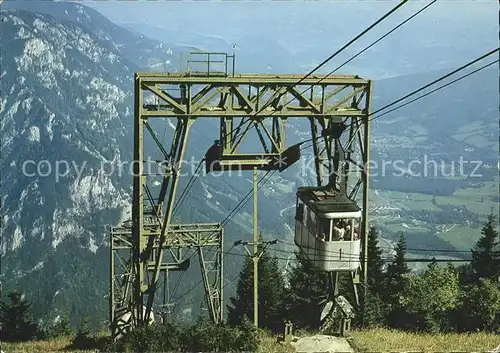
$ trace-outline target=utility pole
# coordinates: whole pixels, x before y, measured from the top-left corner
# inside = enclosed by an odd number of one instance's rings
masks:
[[[254,287],[254,325],[258,328],[258,263],[259,257],[257,257],[258,245],[257,247],[258,237],[258,199],[257,201],[258,193],[257,187],[258,181],[258,172],[257,167],[254,167],[253,174],[253,244],[253,265]]]
[[[252,259],[253,263],[254,305],[254,323],[255,327],[258,327],[258,263],[262,255],[269,246],[277,243],[279,240],[265,241],[259,243],[258,224],[258,170],[255,166],[253,169],[253,243],[245,242],[240,240],[235,242],[233,246],[244,245],[247,253]],[[248,250],[247,245],[253,245],[253,254]],[[259,245],[265,245],[259,249]]]
[[[234,246],[244,245],[247,253],[252,259],[254,267],[253,266],[254,272],[254,325],[258,328],[258,263],[261,257],[270,245],[278,244],[278,239],[276,239],[269,241],[263,241],[261,242],[255,241],[252,243],[239,240],[234,243]],[[247,247],[247,245],[253,245],[254,250],[253,255]]]

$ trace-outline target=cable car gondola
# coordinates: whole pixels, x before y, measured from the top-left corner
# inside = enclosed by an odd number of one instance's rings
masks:
[[[357,204],[341,193],[336,195],[322,188],[314,187],[299,187],[297,193],[295,239],[296,245],[300,247],[317,268],[326,272],[349,271],[356,271],[360,265],[360,250],[359,227],[361,216],[361,210]]]

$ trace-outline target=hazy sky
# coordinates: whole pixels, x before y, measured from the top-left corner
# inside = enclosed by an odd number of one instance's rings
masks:
[[[263,19],[269,21],[289,16],[293,18],[304,15],[304,11],[309,15],[314,14],[321,17],[326,14],[334,16],[351,16],[359,20],[382,14],[394,6],[399,1],[391,0],[357,0],[307,1],[289,0],[273,1],[269,0],[257,1],[241,1],[235,0],[221,1],[211,0],[192,1],[184,0],[174,1],[164,0],[92,1],[88,0],[81,3],[98,9],[114,21],[142,21],[158,24],[165,24],[170,21],[177,23],[186,22],[199,28],[204,27],[211,22],[216,25],[222,22],[229,23],[235,23],[241,21],[245,23],[258,22]],[[498,18],[498,1],[494,0],[440,0],[431,7],[432,11],[428,18],[444,18],[455,17],[459,20],[470,22],[475,22],[479,20],[494,21]],[[428,4],[430,1],[413,0],[397,12],[401,14],[413,11]]]
[[[162,0],[144,1],[88,1],[81,2],[97,9],[113,21],[123,23],[141,23],[162,27],[169,30],[183,31],[220,37],[230,41],[242,35],[266,36],[293,45],[295,35],[300,35],[305,29],[311,33],[330,33],[341,41],[351,37],[366,27],[396,5],[398,1],[380,0],[367,1],[363,0],[301,1],[238,1],[234,0],[224,1],[189,1],[185,0],[175,1]],[[498,4],[497,0],[479,1],[440,0],[413,20],[420,27],[424,24],[430,28],[427,34],[420,31],[411,32],[412,25],[405,25],[413,38],[434,36],[437,41],[449,41],[454,39],[453,33],[460,31],[461,40],[468,38],[473,42],[478,31],[477,27],[481,27],[481,32],[493,40],[498,40]],[[384,32],[429,3],[429,1],[414,0],[406,4],[373,31],[374,35]],[[462,31],[470,27],[473,31]]]
[[[382,0],[282,1],[265,0],[261,1],[189,1],[185,0],[175,1],[162,0],[144,1],[87,1],[80,2],[96,9],[117,23],[135,23],[134,29],[144,31],[145,25],[159,27],[165,30],[158,39],[174,44],[192,45],[198,47],[204,40],[202,36],[222,39],[227,43],[237,43],[239,48],[249,53],[259,49],[265,52],[280,46],[301,63],[302,71],[326,57],[366,28],[396,5],[399,1]],[[387,69],[393,66],[391,55],[401,57],[401,61],[397,63],[409,68],[418,66],[424,60],[445,67],[462,63],[498,46],[498,4],[497,0],[479,1],[440,0],[364,54],[349,69],[362,71],[368,68],[367,64],[385,62],[386,66],[380,65],[382,71],[371,74],[392,76],[404,72],[398,69],[393,72]],[[414,0],[406,4],[353,46],[352,51],[362,48],[431,2]],[[204,50],[227,50],[209,47]],[[458,63],[453,61],[458,55],[461,59]],[[209,41],[205,41],[209,46],[214,45]],[[188,38],[187,33],[195,34]],[[415,68],[418,72],[424,68]]]

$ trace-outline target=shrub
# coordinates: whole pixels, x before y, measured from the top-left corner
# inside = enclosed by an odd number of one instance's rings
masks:
[[[137,327],[116,342],[111,344],[107,347],[106,351],[135,352],[141,353],[144,352],[166,352],[179,351],[180,344],[179,341],[179,332],[173,325],[160,325],[156,324],[151,326]]]
[[[230,327],[224,324],[214,325],[216,324],[199,319],[194,325],[188,328],[182,333],[183,351],[233,352],[250,351],[256,351],[258,344],[258,338],[256,328],[245,319],[241,324],[235,327]]]
[[[104,351],[113,352],[135,352],[139,353],[152,352],[239,352],[243,351],[250,352],[256,352],[259,342],[256,329],[246,320],[238,326],[233,328],[223,324],[217,325],[199,318],[195,324],[182,330],[168,324],[164,325],[157,324],[150,326],[136,328],[115,342],[109,344]]]
[[[96,344],[96,337],[92,332],[89,327],[89,320],[87,316],[83,316],[80,326],[77,333],[73,339],[70,348],[78,350],[85,350],[95,348]]]

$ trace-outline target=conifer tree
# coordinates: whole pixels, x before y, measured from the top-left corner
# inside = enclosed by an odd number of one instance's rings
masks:
[[[23,298],[23,295],[18,291],[14,291],[7,294],[10,300],[9,304],[5,303],[1,303],[0,321],[2,324],[2,330],[1,335],[3,341],[10,341],[14,342],[27,341],[35,338],[38,333],[38,326],[32,319],[30,310],[31,304]]]
[[[387,270],[386,285],[384,300],[391,309],[387,318],[389,325],[396,327],[406,327],[407,314],[403,307],[403,293],[408,284],[408,277],[410,270],[405,261],[406,251],[406,245],[403,233],[401,233],[395,249],[396,254],[394,260],[389,265]]]
[[[498,248],[498,243],[497,239],[499,235],[496,229],[496,217],[492,212],[488,217],[488,221],[483,227],[481,232],[482,236],[477,243],[477,250],[472,250],[472,256],[473,260],[471,264],[475,277],[477,280],[481,278],[488,279],[495,281],[500,281],[500,252]]]
[[[265,250],[261,256],[258,263],[258,299],[259,327],[266,328],[276,332],[281,331],[283,324],[283,317],[285,314],[285,283],[276,258],[269,256]],[[254,304],[253,273],[253,261],[250,257],[246,257],[243,268],[240,273],[235,297],[230,298],[231,304],[228,308],[228,323],[233,326],[237,326],[242,323],[245,317],[253,321]]]
[[[77,333],[72,342],[72,347],[76,349],[88,349],[92,346],[93,342],[93,334],[89,326],[89,317],[86,315],[84,315],[80,323],[80,326]]]
[[[230,297],[231,304],[227,306],[228,312],[228,323],[232,326],[237,326],[245,316],[250,319],[253,319],[253,263],[250,256],[246,256],[242,269],[240,271],[238,282],[236,289],[236,297]]]
[[[403,233],[400,233],[400,236],[395,248],[395,256],[393,260],[389,265],[387,271],[387,287],[386,291],[388,295],[393,297],[390,299],[395,299],[400,296],[404,288],[405,280],[406,276],[411,272],[407,264],[405,259],[406,255],[406,244]]]
[[[367,297],[363,299],[363,303],[362,322],[364,327],[373,327],[382,326],[385,321],[385,317],[387,313],[387,309],[385,304],[382,299],[384,288],[385,277],[383,271],[384,262],[382,258],[382,251],[379,247],[378,242],[378,232],[375,227],[371,227],[368,234],[368,276],[367,280],[368,284]]]
[[[270,329],[274,332],[282,332],[284,318],[287,314],[285,309],[287,293],[285,287],[285,282],[282,271],[280,270],[278,260],[275,256],[268,256],[265,252],[259,261],[261,268],[259,271],[259,319],[262,323],[262,326]]]
[[[379,246],[378,241],[378,231],[375,227],[371,227],[368,234],[368,276],[367,280],[369,293],[373,295],[381,295],[384,291],[384,287],[383,289],[385,279],[383,271],[384,260],[382,258],[382,251]]]
[[[321,271],[315,267],[312,262],[308,259],[303,251],[296,252],[297,265],[292,269],[290,277],[289,309],[288,311],[291,315],[291,319],[295,326],[307,329],[315,329],[319,327],[320,323],[320,317],[322,308],[319,304],[325,296],[327,288],[327,278],[326,273]]]
[[[74,331],[72,327],[71,326],[69,318],[67,314],[66,313],[61,316],[61,317],[59,321],[54,325],[51,331],[51,336],[54,337],[65,337],[74,336]]]

